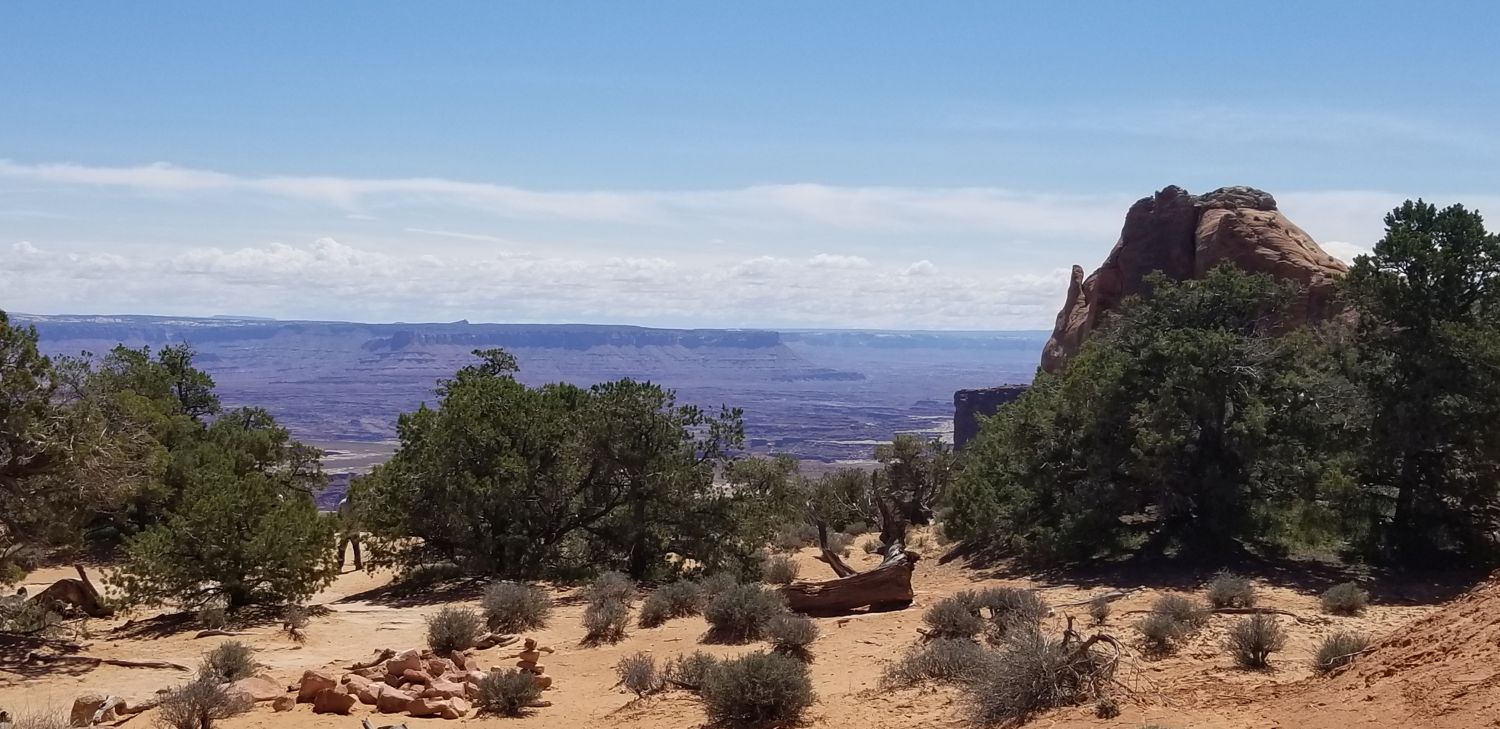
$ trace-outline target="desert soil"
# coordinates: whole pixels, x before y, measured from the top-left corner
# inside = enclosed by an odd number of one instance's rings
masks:
[[[1260,604],[1297,613],[1305,622],[1282,617],[1290,639],[1268,672],[1237,669],[1222,647],[1225,633],[1239,616],[1215,615],[1210,625],[1173,656],[1152,661],[1133,653],[1122,667],[1119,717],[1098,719],[1091,705],[1059,709],[1035,718],[1030,726],[1190,729],[1348,729],[1398,726],[1451,728],[1500,727],[1500,587],[1490,583],[1446,605],[1420,600],[1374,605],[1361,617],[1321,616],[1315,590],[1257,582]],[[1040,578],[1006,576],[927,558],[915,575],[916,602],[909,610],[820,619],[811,672],[818,697],[803,726],[889,728],[972,726],[954,690],[943,688],[879,689],[883,667],[919,640],[922,612],[937,600],[962,590],[994,585],[1033,586],[1053,606],[1082,600],[1104,591],[1139,586],[1103,577],[1069,584]],[[638,701],[617,686],[613,666],[623,655],[646,650],[662,660],[699,649],[726,656],[758,647],[699,645],[707,625],[699,618],[674,620],[655,630],[634,628],[621,644],[580,647],[582,605],[561,589],[549,628],[528,635],[557,650],[542,661],[556,685],[544,696],[554,704],[520,719],[477,717],[454,721],[374,715],[375,726],[405,721],[409,726],[582,727],[684,729],[704,726],[705,716],[692,694],[674,690]],[[390,581],[388,575],[347,572],[314,600],[328,611],[313,619],[302,645],[289,640],[276,624],[257,627],[238,639],[249,643],[272,675],[291,684],[307,669],[340,670],[380,648],[423,647],[424,618],[446,603],[404,604],[358,597]],[[79,694],[108,693],[139,701],[189,678],[178,670],[22,664],[0,660],[0,705],[14,712],[66,710]],[[151,616],[137,613],[132,624],[124,618],[90,623],[87,654],[107,658],[155,658],[190,665],[222,638],[195,639],[196,625],[163,634],[142,630]],[[274,713],[264,703],[251,712],[222,722],[224,729],[353,728],[373,708],[357,704],[353,716],[314,715],[305,703],[286,713]],[[1321,637],[1342,630],[1365,632],[1384,642],[1350,669],[1329,678],[1314,677],[1308,663]],[[1100,629],[1133,644],[1138,636],[1130,626],[1164,588],[1151,587],[1114,603],[1114,614]],[[829,570],[806,549],[798,555],[803,577],[822,578]],[[63,568],[38,571],[28,578],[33,591],[72,572]],[[1066,613],[1087,624],[1084,606],[1057,608],[1052,623],[1059,629]],[[508,648],[479,652],[485,666],[498,664]],[[879,560],[856,549],[850,563],[861,569]],[[126,726],[150,726],[155,720],[149,711]]]

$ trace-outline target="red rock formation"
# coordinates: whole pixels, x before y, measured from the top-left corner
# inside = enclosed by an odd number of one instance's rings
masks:
[[[1126,297],[1143,292],[1145,276],[1158,269],[1173,280],[1193,279],[1226,260],[1252,273],[1265,273],[1297,283],[1302,291],[1286,312],[1290,324],[1321,320],[1333,313],[1333,289],[1336,279],[1347,271],[1347,265],[1323,251],[1314,240],[1277,210],[1273,196],[1249,187],[1226,187],[1198,197],[1175,186],[1168,186],[1153,196],[1141,199],[1129,209],[1119,240],[1100,268],[1085,280],[1082,267],[1074,266],[1065,302],[1056,319],[1054,331],[1042,353],[1041,368],[1055,372],[1076,352],[1106,314],[1117,309]]]

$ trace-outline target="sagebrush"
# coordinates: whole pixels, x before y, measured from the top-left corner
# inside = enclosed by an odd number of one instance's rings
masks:
[[[660,690],[664,684],[664,677],[654,657],[650,653],[638,652],[623,657],[614,667],[620,684],[639,698]]]
[[[496,632],[513,633],[544,628],[552,609],[552,602],[545,589],[537,585],[512,582],[497,582],[487,586],[481,601],[481,606],[488,629]]]
[[[475,703],[481,712],[504,716],[521,716],[527,707],[540,699],[541,691],[531,673],[512,668],[501,671],[492,671],[484,676],[477,685]]]
[[[483,620],[478,612],[470,608],[450,606],[446,606],[426,619],[426,636],[429,647],[436,652],[445,653],[466,650],[473,647],[485,633]]]
[[[208,651],[202,657],[198,671],[200,679],[215,681],[221,683],[232,682],[253,676],[256,671],[253,648],[239,641],[228,640]]]
[[[211,678],[202,678],[172,690],[162,698],[158,707],[160,722],[173,729],[212,729],[216,721],[228,718],[251,708],[250,702],[227,692],[223,684]]]
[[[814,693],[806,664],[792,657],[774,653],[755,652],[723,661],[705,673],[700,691],[710,721],[731,726],[757,726],[794,723],[814,700]]]
[[[668,583],[660,586],[647,595],[641,606],[638,621],[639,627],[648,628],[657,627],[672,619],[696,615],[701,612],[706,594],[702,585],[684,580]]]
[[[993,653],[969,638],[938,638],[910,648],[905,655],[885,667],[882,677],[882,684],[891,687],[902,687],[915,685],[927,681],[959,681],[976,674],[984,662],[993,658]]]
[[[1359,615],[1366,609],[1370,594],[1355,583],[1348,582],[1333,586],[1320,596],[1320,603],[1324,612],[1337,615]]]
[[[1207,596],[1210,605],[1215,608],[1252,608],[1257,600],[1253,583],[1248,579],[1227,571],[1218,573],[1207,587]]]
[[[703,651],[696,651],[691,654],[678,656],[668,662],[663,671],[665,681],[673,686],[694,691],[701,689],[706,674],[720,663],[718,658]]]
[[[1326,673],[1351,663],[1361,653],[1368,649],[1372,642],[1369,636],[1357,633],[1339,632],[1325,638],[1320,644],[1312,661],[1313,669],[1320,673]]]
[[[711,628],[711,638],[721,642],[740,643],[760,639],[772,619],[784,612],[786,608],[783,600],[779,594],[758,584],[736,585],[723,591],[709,602],[704,611],[704,616]]]
[[[1272,615],[1257,614],[1245,618],[1230,629],[1227,639],[1227,647],[1237,664],[1245,668],[1259,669],[1268,667],[1270,655],[1282,649],[1286,642],[1286,632]]]

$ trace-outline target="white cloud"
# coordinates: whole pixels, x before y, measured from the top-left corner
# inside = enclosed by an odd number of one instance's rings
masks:
[[[1354,263],[1355,258],[1361,255],[1367,255],[1371,253],[1370,248],[1342,241],[1326,241],[1319,244],[1327,253],[1351,265]]]

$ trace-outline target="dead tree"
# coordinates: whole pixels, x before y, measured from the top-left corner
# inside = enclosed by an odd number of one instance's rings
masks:
[[[874,568],[861,573],[848,566],[828,545],[826,524],[817,524],[821,550],[818,559],[830,566],[837,578],[823,581],[796,581],[779,589],[790,609],[799,613],[821,615],[841,613],[867,606],[873,610],[903,609],[909,607],[914,597],[911,581],[919,555],[905,549],[906,522],[882,499],[877,499],[881,521],[882,562]]]
[[[60,579],[30,599],[30,603],[60,614],[79,613],[95,618],[107,618],[113,615],[113,609],[107,605],[88,577],[82,565],[73,565],[79,576],[79,579],[68,578]]]

